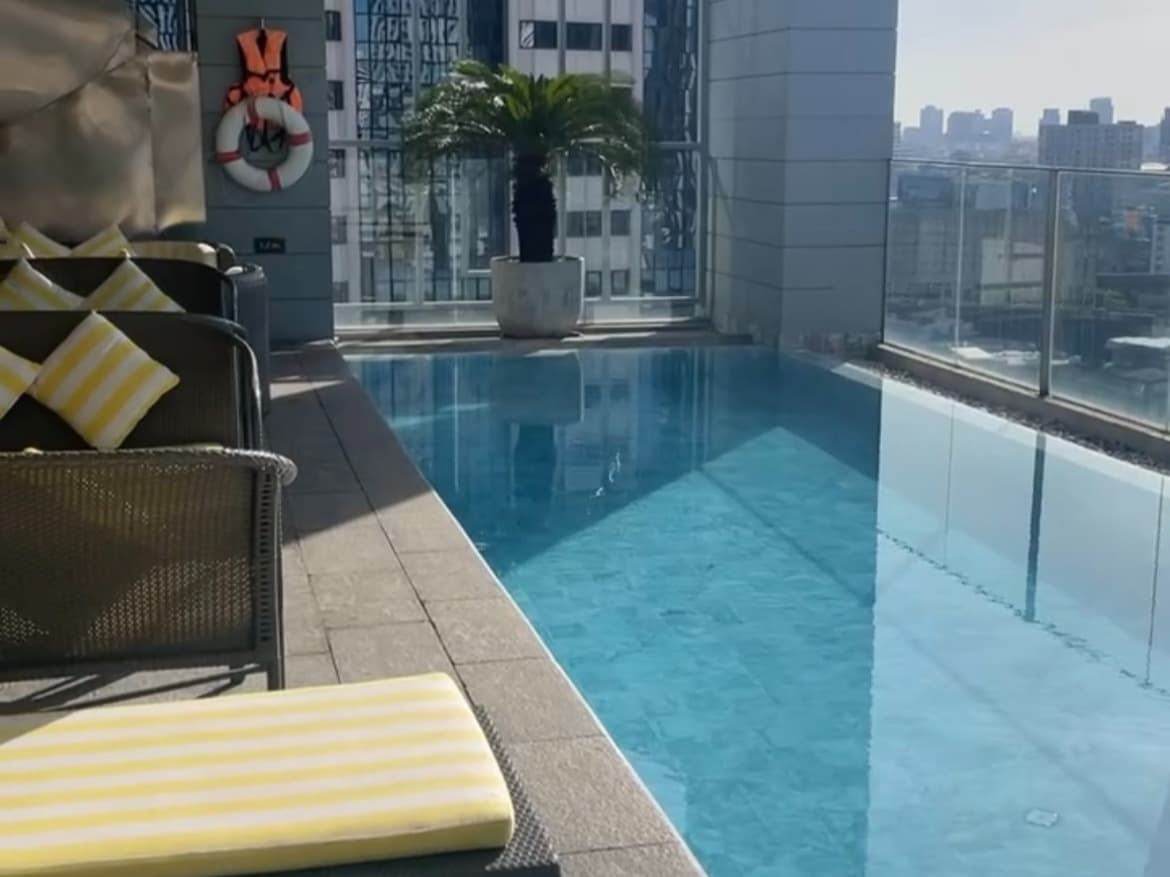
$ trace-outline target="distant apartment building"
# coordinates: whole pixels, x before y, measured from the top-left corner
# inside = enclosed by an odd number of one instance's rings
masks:
[[[1060,109],[1056,108],[1047,108],[1043,110],[1040,122],[1040,126],[1054,125],[1058,125],[1062,124],[1062,117]]]
[[[929,105],[921,109],[920,116],[920,130],[922,139],[929,144],[937,145],[942,142],[944,130],[944,110],[936,106]]]
[[[332,147],[329,157],[332,185],[335,304],[355,310],[354,322],[381,322],[377,307],[491,299],[488,272],[491,257],[508,253],[513,242],[508,169],[503,160],[449,161],[420,177],[410,169],[404,152],[403,125],[421,95],[446,75],[461,56],[511,65],[527,73],[554,76],[563,71],[608,74],[644,104],[659,138],[680,144],[697,139],[698,17],[696,0],[573,0],[568,5],[547,0],[326,0],[329,122]],[[695,294],[698,162],[669,152],[671,166],[661,172],[657,201],[640,206],[630,192],[610,192],[597,163],[576,156],[565,163],[558,180],[560,250],[586,259],[586,294],[592,299]]]
[[[1005,145],[1012,143],[1014,132],[1014,112],[1009,108],[997,108],[992,112],[988,127],[988,135],[993,143]]]
[[[1066,125],[1043,125],[1040,130],[1039,149],[1039,160],[1041,164],[1083,168],[1123,170],[1140,170],[1142,161],[1143,127],[1135,123],[1102,124],[1097,114],[1090,111],[1070,111]]]
[[[950,114],[947,121],[946,139],[951,146],[958,146],[977,143],[983,138],[987,128],[987,120],[982,111],[977,110],[972,112],[964,111],[955,111]]]
[[[1108,97],[1098,97],[1091,100],[1089,104],[1089,110],[1097,115],[1100,123],[1104,125],[1112,125],[1115,121],[1115,110],[1112,98]]]
[[[1151,234],[1151,257],[1150,274],[1170,275],[1170,218],[1161,218],[1153,223]]]
[[[1170,108],[1166,108],[1163,118],[1159,126],[1159,131],[1160,157],[1163,162],[1170,164]]]

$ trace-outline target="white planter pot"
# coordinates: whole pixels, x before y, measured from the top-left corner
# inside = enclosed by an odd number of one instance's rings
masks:
[[[572,333],[581,320],[584,300],[584,259],[568,256],[552,262],[523,263],[512,257],[498,257],[491,260],[493,300],[494,309],[502,334],[511,337],[564,337]]]

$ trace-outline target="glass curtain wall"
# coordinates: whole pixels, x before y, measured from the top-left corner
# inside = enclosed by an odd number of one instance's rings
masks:
[[[155,29],[159,49],[171,51],[186,51],[194,48],[194,29],[192,25],[193,0],[129,0],[129,5]]]
[[[510,64],[528,73],[554,75],[562,71],[612,74],[643,101],[655,136],[653,197],[639,199],[633,191],[610,191],[595,164],[573,156],[558,170],[560,251],[586,258],[587,320],[691,316],[698,293],[698,251],[702,164],[699,137],[699,0],[394,0],[327,0],[332,194],[335,311],[339,327],[455,323],[491,323],[490,258],[515,249],[506,158],[442,162],[421,173],[407,166],[403,126],[422,92],[442,79],[460,56]]]

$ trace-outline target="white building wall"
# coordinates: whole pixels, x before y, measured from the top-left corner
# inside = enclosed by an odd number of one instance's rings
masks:
[[[709,296],[717,329],[750,334],[762,342],[797,347],[832,334],[876,339],[881,323],[889,160],[892,154],[896,0],[712,0],[709,9],[709,147],[711,172]]]

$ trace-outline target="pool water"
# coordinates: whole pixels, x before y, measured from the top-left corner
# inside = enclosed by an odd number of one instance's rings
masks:
[[[1009,877],[1165,877],[1170,871],[1170,591],[1159,563],[1170,547],[1163,477],[907,386],[837,374],[746,346],[685,349],[605,350],[510,357],[481,354],[354,359],[352,366],[402,440],[713,877]]]

